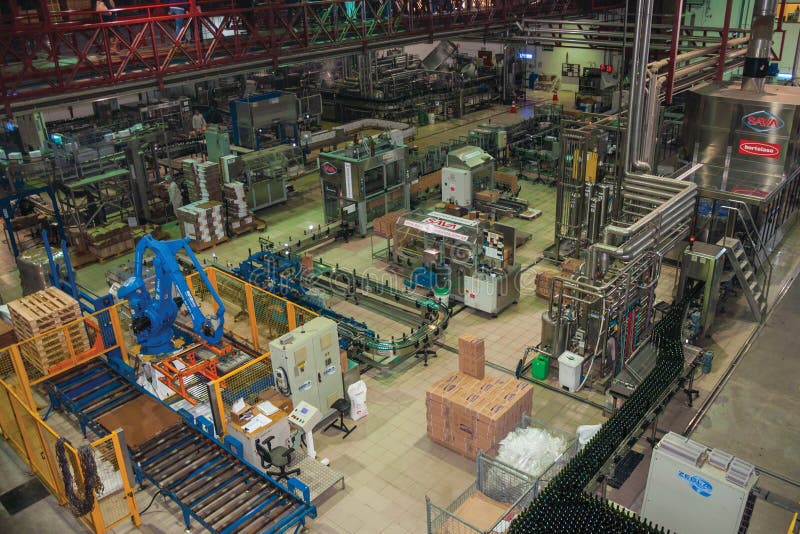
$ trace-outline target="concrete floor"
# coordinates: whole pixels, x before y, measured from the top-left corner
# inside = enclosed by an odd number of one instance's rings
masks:
[[[312,533],[399,532],[425,532],[425,496],[443,506],[454,500],[474,479],[474,463],[430,442],[426,436],[424,391],[441,375],[458,367],[453,353],[441,349],[427,368],[413,362],[391,371],[370,370],[363,377],[367,383],[369,415],[345,441],[334,432],[315,435],[318,452],[346,475],[346,488],[317,503],[320,516],[309,525]],[[798,388],[791,380],[794,361],[778,350],[787,341],[774,341],[772,354],[746,355],[693,437],[798,480],[799,461],[794,451],[798,432],[781,427],[791,407],[797,408]],[[548,303],[535,295],[533,281],[538,270],[554,268],[545,262],[533,265],[552,241],[555,189],[525,182],[521,195],[544,214],[534,221],[512,220],[513,225],[533,235],[531,241],[518,250],[517,260],[525,269],[520,302],[494,319],[468,309],[453,318],[442,342],[453,347],[463,332],[485,336],[490,376],[514,369],[525,348],[540,341],[540,315]],[[681,431],[756,328],[743,301],[728,303],[707,344],[715,353],[714,371],[697,379],[700,396],[692,409],[677,395],[659,421],[659,428]],[[301,235],[304,229],[323,222],[317,175],[309,175],[296,183],[300,194],[283,206],[260,214],[269,224],[263,234],[278,242]],[[573,433],[578,425],[603,422],[602,410],[537,385],[534,392],[533,416],[563,430]],[[315,253],[326,261],[388,278],[394,285],[401,282],[372,259],[372,249],[384,246],[382,240],[368,238],[332,245]],[[461,120],[421,127],[415,143],[421,146],[465,134],[468,129],[484,122],[506,123],[524,118],[526,111],[513,115],[497,106]],[[34,522],[50,516],[59,531],[80,531],[82,527],[49,497],[12,517],[0,516],[0,527],[7,523],[23,531],[41,531]],[[800,231],[796,229],[787,236],[776,258],[771,297],[774,301],[785,281],[793,278],[800,264]],[[144,524],[138,532],[180,532],[183,528],[177,508],[159,498],[143,517]],[[215,248],[219,264],[236,263],[258,247],[258,235],[250,234]],[[626,485],[608,494],[626,506],[638,509],[649,459],[645,459]],[[792,296],[787,296],[770,318],[760,337],[779,334],[788,338],[797,319],[796,307],[780,312]],[[787,527],[786,514],[769,505],[758,504],[752,532],[773,532]],[[25,479],[18,463],[4,443],[0,447],[0,490]],[[104,272],[127,258],[82,268],[78,281],[97,291],[105,290]],[[6,300],[13,298],[19,284],[7,258],[0,254],[0,291]],[[676,271],[665,266],[657,292],[660,299],[670,300]],[[70,422],[56,415],[47,421],[77,444],[81,439]],[[605,405],[606,397],[587,388],[580,395],[596,405]],[[759,440],[736,439],[737,428],[759,429]],[[150,489],[138,493],[140,509],[152,500]],[[790,489],[772,480],[769,487],[793,497]],[[391,331],[393,324],[381,322],[380,332]],[[132,527],[120,526],[114,532],[134,531]],[[213,262],[210,250],[200,258]],[[759,417],[760,426],[752,426],[753,416]],[[783,414],[779,417],[768,412],[768,407]],[[636,448],[649,453],[640,443]]]

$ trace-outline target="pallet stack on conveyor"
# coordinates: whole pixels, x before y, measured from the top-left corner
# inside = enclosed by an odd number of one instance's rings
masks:
[[[16,336],[20,340],[27,340],[20,345],[20,351],[24,360],[44,375],[48,374],[51,367],[69,358],[71,346],[73,354],[79,354],[89,349],[90,343],[84,322],[76,320],[81,319],[81,310],[77,301],[65,293],[55,288],[51,287],[8,303],[8,307]],[[66,334],[63,329],[53,331],[53,329],[71,323]]]
[[[186,205],[178,209],[177,216],[183,237],[189,237],[192,241],[192,247],[196,250],[204,250],[226,240],[222,207],[222,202],[201,200]]]
[[[254,221],[253,213],[249,211],[245,195],[244,184],[237,181],[235,181],[224,185],[224,195],[226,206],[227,221],[234,233],[239,233],[247,230],[253,225]]]

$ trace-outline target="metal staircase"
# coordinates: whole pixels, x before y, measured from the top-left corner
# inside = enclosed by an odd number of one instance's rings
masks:
[[[729,211],[727,228],[724,237],[718,241],[718,245],[725,247],[726,254],[745,295],[755,319],[760,322],[765,318],[767,309],[767,298],[771,279],[772,267],[768,253],[756,229],[755,223],[746,204],[738,201],[730,201],[726,207]]]

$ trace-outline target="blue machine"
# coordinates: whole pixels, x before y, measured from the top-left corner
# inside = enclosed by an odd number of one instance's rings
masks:
[[[342,315],[328,308],[314,296],[309,294],[302,282],[302,268],[298,259],[284,253],[276,253],[269,250],[264,250],[252,254],[237,267],[233,268],[233,273],[240,278],[280,296],[297,303],[337,322],[340,336],[339,344],[342,349],[348,349],[356,337],[376,338],[375,333],[364,323]]]
[[[158,241],[148,234],[141,239],[136,247],[134,265],[134,276],[127,280],[118,290],[117,296],[130,302],[133,314],[132,328],[137,337],[143,354],[161,354],[173,352],[175,348],[173,342],[173,327],[180,307],[184,304],[192,319],[193,331],[208,344],[215,345],[222,340],[225,308],[222,301],[213,288],[198,260],[189,246],[189,238],[170,241]],[[210,317],[205,316],[194,298],[175,257],[180,250],[185,250],[217,305],[216,313]],[[155,273],[155,285],[154,296],[149,292],[142,277],[142,268],[145,252],[149,248],[155,255],[153,265]],[[173,286],[178,290],[180,296],[173,298]]]

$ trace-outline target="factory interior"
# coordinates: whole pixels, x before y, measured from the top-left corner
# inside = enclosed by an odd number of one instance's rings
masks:
[[[793,329],[800,324],[800,60],[800,3],[775,0],[277,0],[10,0],[0,3],[0,208],[0,532],[505,534],[510,533],[800,533],[800,397]]]

